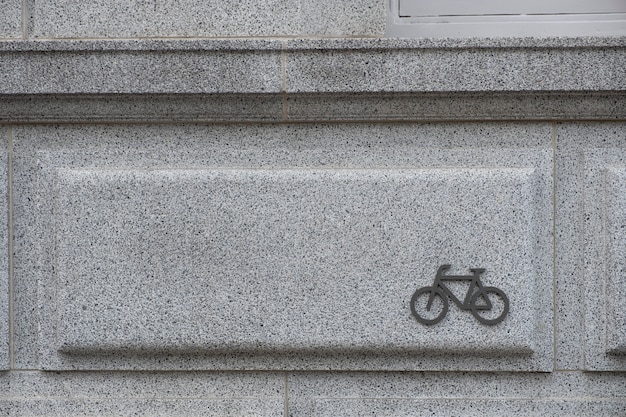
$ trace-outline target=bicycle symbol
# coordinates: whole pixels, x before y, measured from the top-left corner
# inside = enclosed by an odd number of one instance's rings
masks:
[[[445,270],[451,269],[451,265],[441,265],[438,270],[433,285],[418,289],[412,296],[410,305],[412,313],[419,322],[426,325],[433,325],[439,322],[444,318],[448,311],[450,298],[461,310],[470,310],[473,315],[481,324],[494,325],[503,321],[509,310],[509,300],[503,291],[495,287],[485,287],[480,280],[480,275],[486,270],[481,268],[469,268],[473,275],[464,276],[456,275],[444,275]],[[450,281],[471,281],[469,288],[462,303],[445,284]]]

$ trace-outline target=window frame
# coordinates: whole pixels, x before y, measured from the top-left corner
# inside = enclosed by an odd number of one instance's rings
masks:
[[[504,10],[498,10],[493,14],[478,14],[468,11],[467,7],[455,14],[450,14],[454,5],[459,4],[459,0],[388,0],[386,37],[423,38],[438,38],[505,37],[600,36],[626,36],[626,1],[604,0],[597,0],[599,13],[568,13],[552,14],[548,12],[557,8],[565,1],[570,1],[569,11],[589,11],[589,3],[570,4],[572,0],[527,0],[523,5],[520,0],[518,5],[503,11],[512,14],[498,13]],[[430,2],[433,7],[427,8],[423,16],[401,16],[399,11],[416,10],[415,6],[401,6],[400,2]],[[475,8],[482,13],[495,0],[473,0],[482,6]],[[529,7],[538,6],[540,1],[542,5],[534,14]],[[527,14],[514,14],[517,6]],[[437,9],[443,10],[442,15],[434,15]],[[606,12],[612,8],[617,12]]]

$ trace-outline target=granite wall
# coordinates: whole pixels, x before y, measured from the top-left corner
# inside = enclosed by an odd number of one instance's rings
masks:
[[[250,1],[124,1],[89,2],[0,0],[0,252],[0,372],[0,414],[12,416],[74,415],[281,416],[626,416],[626,37],[459,39],[385,39],[386,3],[380,0]]]

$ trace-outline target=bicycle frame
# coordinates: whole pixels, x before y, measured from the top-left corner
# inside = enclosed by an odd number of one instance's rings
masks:
[[[445,275],[444,272],[449,269],[450,269],[451,265],[442,265],[438,270],[433,284],[433,288],[438,288],[448,296],[460,309],[465,310],[475,309],[478,310],[488,310],[492,308],[490,300],[485,297],[485,304],[478,306],[472,306],[470,302],[473,294],[478,290],[482,290],[483,286],[479,276],[486,270],[482,268],[469,268],[473,275]],[[471,281],[470,285],[462,303],[445,284],[446,281]],[[436,293],[433,291],[430,297],[427,305],[427,309],[430,310]]]
[[[411,298],[410,305],[411,312],[418,322],[425,325],[434,325],[440,322],[446,315],[448,311],[450,300],[462,310],[470,311],[475,318],[483,325],[495,325],[501,322],[507,315],[509,311],[509,300],[505,293],[499,288],[490,286],[484,286],[480,278],[485,269],[479,268],[469,268],[473,275],[446,275],[445,272],[452,267],[447,264],[439,267],[432,286],[426,286],[417,289]],[[463,302],[456,297],[452,291],[446,284],[453,281],[471,281]],[[429,313],[424,314],[424,309]],[[437,299],[437,305],[433,306]],[[494,305],[498,307],[493,310]]]

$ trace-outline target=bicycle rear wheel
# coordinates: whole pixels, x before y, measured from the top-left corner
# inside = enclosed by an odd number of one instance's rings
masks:
[[[448,299],[436,287],[422,287],[415,292],[410,302],[411,312],[420,323],[427,325],[433,325],[441,321],[447,313],[449,306]]]
[[[484,287],[473,295],[470,301],[470,309],[475,318],[482,324],[490,325],[494,325],[504,320],[509,310],[509,302],[508,298],[503,291],[495,287]]]

